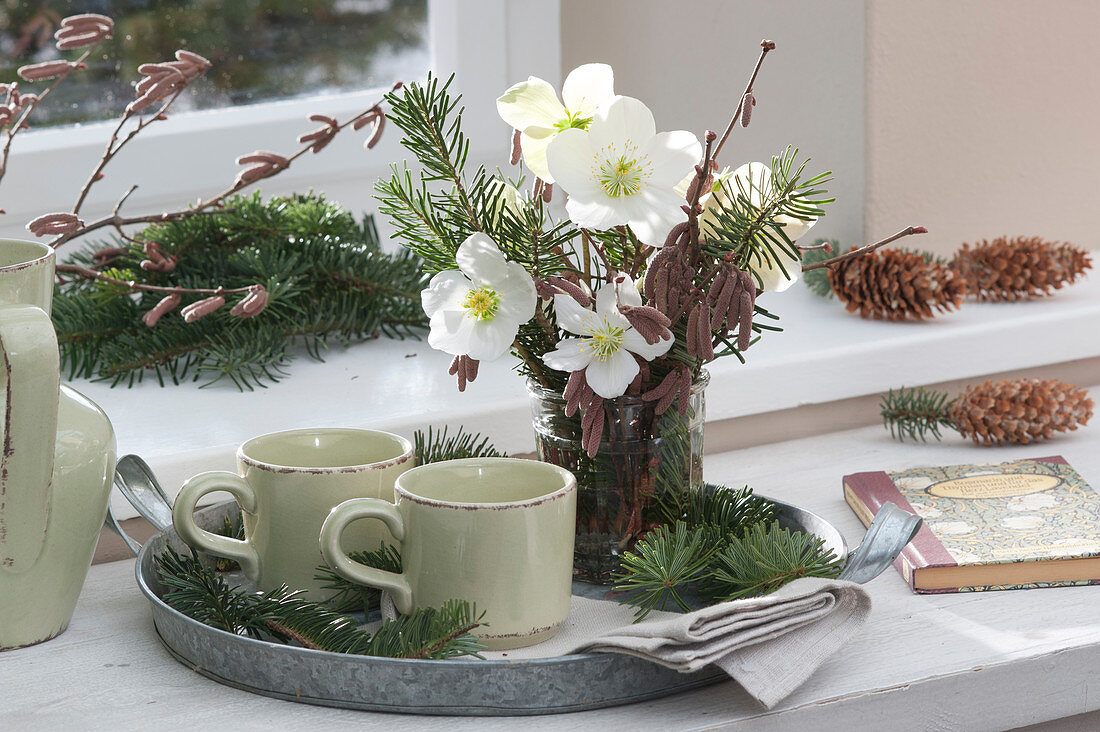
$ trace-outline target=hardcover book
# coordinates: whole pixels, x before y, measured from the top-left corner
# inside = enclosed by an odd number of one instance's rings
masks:
[[[937,593],[1013,589],[1100,583],[1100,497],[1061,456],[1010,461],[998,464],[918,468],[894,472],[863,472],[843,477],[845,500],[866,526],[884,502],[890,501],[921,516],[925,524],[893,564],[916,593]]]

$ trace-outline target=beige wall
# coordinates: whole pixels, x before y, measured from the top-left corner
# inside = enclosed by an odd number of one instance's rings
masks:
[[[864,35],[863,0],[803,0],[782,2],[703,0],[562,0],[562,76],[582,62],[607,61],[615,68],[617,93],[641,98],[654,112],[659,129],[689,129],[701,137],[707,127],[721,133],[739,99],[759,51],[759,40],[770,37],[778,47],[767,59],[756,84],[757,105],[749,128],[736,130],[720,161],[734,167],[751,160],[765,160],[792,143],[813,159],[808,170],[832,170],[837,178],[828,188],[837,199],[828,216],[811,234],[838,237],[849,244],[862,238],[864,185],[863,149]]]
[[[867,43],[867,226],[871,230],[911,221],[924,223],[931,231],[922,243],[946,253],[962,242],[1001,235],[1033,234],[1095,248],[1100,244],[1100,49],[1100,2],[1089,0],[933,0],[874,0],[868,4]]]
[[[749,130],[741,130],[724,163],[733,164],[764,157],[792,142],[838,176],[831,188],[839,199],[817,230],[848,243],[889,233],[909,224],[925,224],[931,231],[919,245],[947,254],[962,242],[1004,235],[1033,234],[1095,248],[1100,245],[1100,98],[1100,2],[1091,0],[846,0],[842,2],[723,0],[562,0],[562,72],[588,60],[604,60],[616,67],[617,91],[644,99],[654,110],[660,127],[700,130],[723,125],[730,106],[735,105],[762,36],[779,43],[758,80],[759,104]]]

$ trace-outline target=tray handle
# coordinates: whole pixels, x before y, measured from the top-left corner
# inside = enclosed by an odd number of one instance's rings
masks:
[[[885,502],[876,514],[868,528],[860,545],[848,555],[844,569],[838,578],[858,583],[865,583],[876,577],[892,564],[902,550],[915,536],[923,524],[922,518],[900,508],[892,502]]]
[[[149,521],[158,531],[163,531],[172,526],[172,504],[147,463],[139,456],[130,454],[120,458],[116,466],[114,481],[115,486],[142,517]],[[136,556],[142,544],[126,534],[114,514],[109,504],[105,526],[120,536]]]

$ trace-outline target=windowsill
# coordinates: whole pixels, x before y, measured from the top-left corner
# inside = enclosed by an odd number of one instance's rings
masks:
[[[446,371],[450,357],[416,341],[379,340],[331,350],[322,364],[299,355],[283,381],[253,392],[239,392],[228,383],[201,389],[193,384],[160,388],[153,378],[131,389],[81,381],[73,385],[102,406],[116,426],[119,454],[136,453],[148,460],[172,496],[186,477],[205,470],[234,469],[235,446],[249,437],[276,430],[309,426],[365,426],[406,434],[425,425],[459,425],[488,435],[499,448],[512,452],[529,452],[533,446],[529,407],[522,379],[512,371],[511,359],[483,364],[477,381],[460,394]],[[1100,278],[1094,276],[1049,298],[1018,304],[966,304],[963,309],[924,323],[891,323],[864,320],[846,312],[838,302],[819,299],[800,286],[761,302],[781,315],[785,333],[771,333],[747,352],[747,365],[728,357],[710,365],[712,379],[707,396],[708,421],[728,420],[879,393],[891,388],[943,382],[1100,356]],[[120,519],[136,515],[122,499],[115,499]]]

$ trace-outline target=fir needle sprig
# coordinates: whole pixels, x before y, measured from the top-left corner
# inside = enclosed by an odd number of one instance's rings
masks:
[[[333,203],[313,194],[261,201],[257,194],[228,199],[228,206],[209,215],[152,225],[139,232],[143,243],[124,241],[102,242],[75,252],[70,262],[57,267],[63,273],[78,267],[97,273],[95,280],[61,274],[65,279],[54,302],[54,317],[64,366],[71,377],[98,378],[131,385],[148,377],[170,384],[186,380],[229,380],[246,390],[280,379],[300,344],[310,358],[321,359],[328,343],[385,337],[417,337],[426,325],[419,294],[426,281],[418,259],[407,252],[383,253],[371,219],[359,220]],[[206,298],[227,298],[238,292],[236,305],[224,304],[197,320],[185,320]],[[170,271],[142,266],[154,246],[164,258],[177,261]],[[249,302],[269,294],[260,318]],[[205,287],[214,277],[223,284],[223,294]],[[145,284],[136,298],[129,287],[114,282]],[[166,317],[168,312],[183,309],[185,317]],[[253,293],[254,282],[264,285],[262,293]]]
[[[900,440],[910,439],[925,442],[930,437],[938,440],[942,438],[941,427],[953,427],[949,412],[952,403],[946,392],[932,391],[921,388],[909,389],[902,387],[896,391],[892,389],[881,398],[880,411],[884,424],[890,431],[892,438]]]
[[[453,435],[449,434],[449,426],[444,426],[442,430],[430,426],[426,433],[422,430],[416,430],[414,434],[414,452],[417,466],[438,462],[477,457],[507,457],[506,453],[499,452],[489,441],[489,437],[467,432],[464,427],[459,427]]]
[[[741,536],[734,536],[723,548],[716,552],[706,577],[702,581],[702,594],[721,602],[768,594],[791,581],[805,577],[836,578],[842,569],[842,559],[825,548],[823,538],[805,532],[791,531],[774,523],[757,523]]]
[[[1056,432],[1071,431],[1087,424],[1092,415],[1094,405],[1086,390],[1056,379],[1035,379],[1019,378],[985,382],[968,386],[961,394],[949,401],[947,393],[920,388],[887,392],[880,405],[885,425],[889,428],[892,436],[900,440],[907,438],[925,440],[929,435],[937,439],[942,438],[940,426],[949,427],[977,443],[986,445],[1027,444],[1052,438]]]
[[[665,607],[670,600],[684,612],[691,608],[682,593],[705,577],[709,570],[709,564],[718,548],[707,540],[713,538],[709,532],[698,526],[689,528],[685,521],[676,521],[671,530],[667,525],[658,527],[635,545],[634,550],[623,555],[621,568],[616,576],[615,590],[632,593],[628,602],[636,607],[635,621],[643,620],[654,609]]]
[[[652,530],[623,555],[621,567],[614,577],[616,590],[630,593],[626,602],[636,607],[635,621],[645,618],[652,610],[664,608],[671,603],[683,611],[691,610],[693,597],[701,595],[719,602],[768,593],[799,577],[837,577],[841,561],[830,551],[825,549],[823,540],[810,534],[781,528],[774,520],[775,506],[768,500],[754,496],[748,485],[736,491],[719,485],[700,491],[671,492],[658,505],[667,523]]]
[[[167,588],[162,598],[169,606],[200,622],[234,634],[332,652],[397,658],[444,659],[466,656],[480,657],[479,651],[485,649],[470,632],[480,626],[483,615],[465,601],[449,600],[438,608],[423,608],[384,624],[373,634],[361,627],[357,620],[334,609],[305,600],[285,586],[260,594],[229,586],[225,579],[193,556],[183,556],[168,546],[156,559],[158,580]]]

